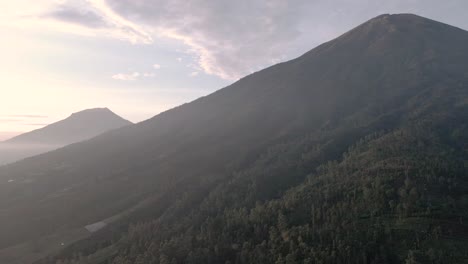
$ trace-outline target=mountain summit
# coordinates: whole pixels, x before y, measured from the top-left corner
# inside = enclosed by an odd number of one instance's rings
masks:
[[[468,255],[467,244],[458,242],[468,238],[466,232],[468,173],[466,165],[468,161],[468,32],[418,16],[405,14],[379,16],[293,60],[273,66],[248,76],[219,91],[162,113],[144,122],[112,131],[84,142],[0,168],[0,250],[0,258],[13,263],[27,263],[44,256],[42,263],[104,263],[401,263],[412,258],[424,263],[443,263],[449,259],[456,263]],[[61,251],[56,249],[60,242],[70,246]]]

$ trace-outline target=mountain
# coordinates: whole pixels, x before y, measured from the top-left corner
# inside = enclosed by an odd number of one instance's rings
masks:
[[[93,108],[74,113],[69,117],[65,119],[36,130],[22,134],[4,142],[6,143],[37,144],[47,144],[66,145],[89,139],[105,132],[132,124],[131,122],[120,117],[107,108]]]
[[[96,108],[81,111],[73,114],[69,117],[65,119],[36,130],[26,133],[20,135],[0,143],[0,164],[11,162],[42,153],[67,145],[89,139],[107,131],[123,127],[132,124],[132,123],[122,118],[106,108]]]
[[[379,16],[291,61],[278,64],[248,76],[212,94],[162,113],[144,122],[109,132],[84,142],[0,168],[0,259],[9,263],[58,263],[390,263],[465,263],[468,255],[467,232],[468,155],[468,32],[448,25],[410,14]]]

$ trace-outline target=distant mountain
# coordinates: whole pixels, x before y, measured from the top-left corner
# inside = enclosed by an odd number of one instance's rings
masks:
[[[122,118],[106,108],[94,108],[74,113],[69,117],[65,119],[36,130],[26,133],[20,135],[0,143],[0,164],[17,160],[49,151],[70,144],[89,139],[105,132],[132,124],[132,123]]]
[[[162,113],[147,121],[115,130],[84,142],[0,168],[0,262],[25,263],[41,258],[37,263],[403,263],[462,263],[468,254],[467,234],[468,149],[468,32],[451,26],[414,15],[404,14],[379,16],[291,61],[279,64],[248,76],[212,94]]]
[[[107,131],[123,127],[132,124],[131,122],[120,117],[107,108],[93,108],[74,113],[69,117],[65,119],[36,130],[22,134],[4,142],[6,143],[39,144],[67,145],[92,138]]]

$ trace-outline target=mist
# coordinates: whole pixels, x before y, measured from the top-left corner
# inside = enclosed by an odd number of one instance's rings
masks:
[[[62,145],[52,144],[39,144],[33,143],[35,144],[27,143],[0,143],[0,165],[5,165],[11,163],[30,157],[43,153],[45,153],[62,147]]]

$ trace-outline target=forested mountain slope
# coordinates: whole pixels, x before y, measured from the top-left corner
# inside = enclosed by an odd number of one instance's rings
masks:
[[[403,125],[396,129],[370,134],[358,141],[338,159],[325,162],[314,168],[309,167],[328,149],[326,145],[317,144],[309,137],[273,148],[252,166],[235,174],[231,180],[214,188],[198,203],[193,202],[196,193],[182,197],[160,217],[151,221],[136,222],[119,241],[84,258],[74,258],[82,263],[100,263],[93,261],[105,255],[109,263],[119,264],[126,263],[466,263],[468,259],[468,228],[466,221],[468,215],[467,132],[466,125],[468,112],[466,107],[430,116],[430,121],[426,120]],[[282,194],[283,184],[301,176],[305,178],[304,182]]]
[[[7,247],[55,233],[59,230],[78,228],[114,216],[107,227],[67,247],[58,254],[44,259],[41,263],[69,262],[88,263],[389,263],[421,260],[463,262],[467,255],[467,227],[463,222],[468,210],[466,193],[467,183],[468,32],[414,15],[384,15],[373,19],[336,39],[322,45],[294,60],[276,65],[246,77],[219,91],[161,114],[145,122],[108,133],[91,140],[0,169],[0,180],[15,179],[17,184],[0,183],[0,231],[8,235],[0,238],[0,247]],[[21,226],[20,231],[11,232],[12,225]]]

